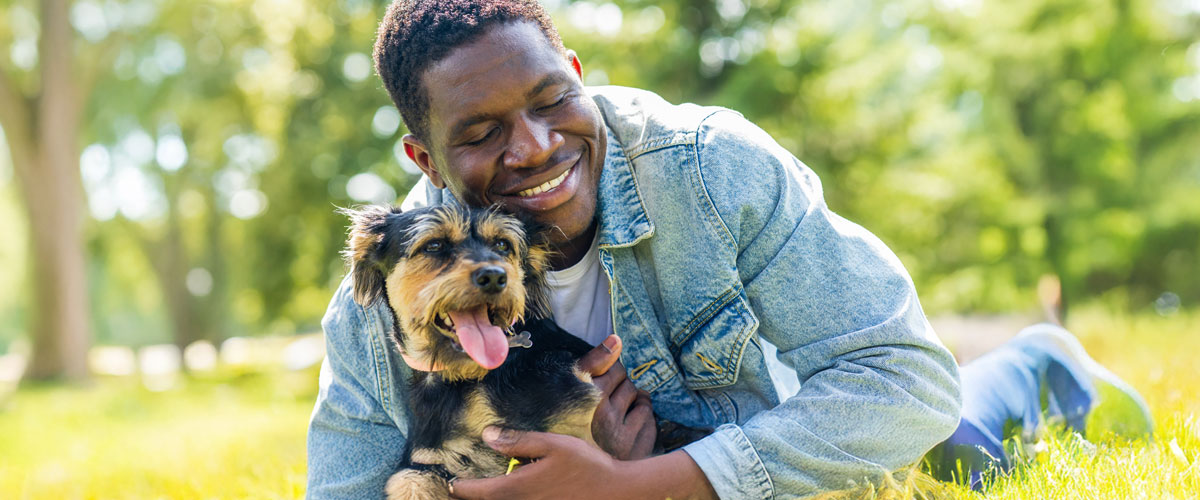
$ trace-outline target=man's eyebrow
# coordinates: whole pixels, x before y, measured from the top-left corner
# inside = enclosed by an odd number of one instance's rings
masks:
[[[553,85],[565,83],[568,79],[563,75],[559,73],[553,73],[543,78],[526,93],[526,98],[531,99],[539,94],[549,87]],[[471,127],[476,124],[486,121],[492,118],[490,115],[482,114],[474,114],[460,121],[452,127],[449,137],[454,138],[458,137],[463,134]]]
[[[526,93],[526,98],[533,98],[552,85],[564,83],[567,79],[562,73],[557,73],[557,72],[546,76],[537,83],[531,90]]]
[[[491,119],[490,115],[482,114],[474,114],[458,122],[452,129],[449,135],[450,138],[458,138],[474,125]]]

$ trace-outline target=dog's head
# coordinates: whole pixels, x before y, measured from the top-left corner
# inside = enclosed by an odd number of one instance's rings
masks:
[[[442,374],[448,378],[476,379],[502,364],[507,355],[512,325],[519,320],[548,315],[545,279],[550,249],[541,232],[529,230],[520,220],[495,210],[469,209],[447,205],[401,212],[398,208],[372,206],[346,211],[352,222],[346,255],[353,276],[355,301],[365,306],[382,297],[393,312],[398,325],[395,341],[407,357],[444,366]]]

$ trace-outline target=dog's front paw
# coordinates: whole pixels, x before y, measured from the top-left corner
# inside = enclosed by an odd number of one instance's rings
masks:
[[[434,474],[410,469],[406,469],[396,473],[390,477],[386,484],[385,490],[388,500],[446,500],[450,499],[448,483],[440,477]]]

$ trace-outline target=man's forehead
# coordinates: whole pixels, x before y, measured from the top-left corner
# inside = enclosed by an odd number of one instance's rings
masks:
[[[465,117],[501,107],[518,99],[523,99],[547,80],[566,73],[566,65],[561,55],[533,23],[521,22],[497,26],[489,30],[479,38],[452,51],[444,58],[428,68],[422,77],[422,82],[430,101],[430,124],[445,129]]]

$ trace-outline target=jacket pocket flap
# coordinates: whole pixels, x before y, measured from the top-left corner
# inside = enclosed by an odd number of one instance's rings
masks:
[[[716,388],[731,385],[736,382],[743,353],[750,336],[756,331],[759,323],[749,307],[744,294],[738,293],[706,321],[689,334],[681,335],[685,340],[681,346],[672,346],[672,350],[682,371],[684,385],[691,390]]]

